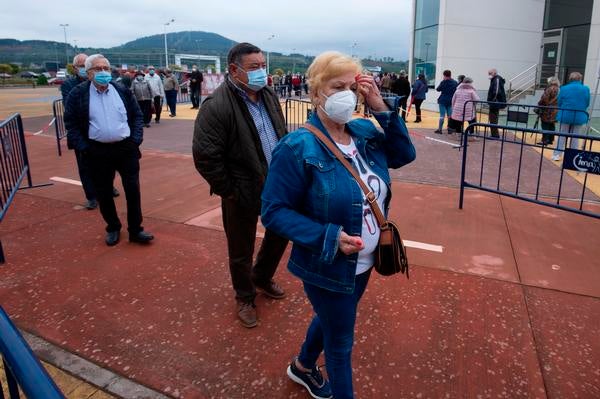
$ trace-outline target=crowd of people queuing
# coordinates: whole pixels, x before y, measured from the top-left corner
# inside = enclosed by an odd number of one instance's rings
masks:
[[[305,74],[268,75],[262,50],[249,43],[239,43],[228,52],[226,80],[201,103],[202,73],[194,66],[189,82],[193,109],[199,109],[194,125],[192,150],[195,167],[210,186],[210,192],[221,197],[221,209],[227,244],[230,277],[235,295],[237,317],[244,327],[253,328],[260,324],[255,301],[258,292],[278,301],[287,295],[273,278],[289,241],[293,246],[287,269],[301,281],[314,313],[306,331],[304,342],[286,369],[290,379],[306,388],[314,398],[354,398],[351,361],[358,304],[365,291],[373,268],[380,229],[369,216],[370,204],[355,179],[306,126],[288,133],[279,97],[307,94],[315,110],[307,123],[324,134],[360,172],[360,177],[372,190],[380,207],[387,215],[391,193],[390,168],[400,168],[417,158],[406,126],[407,100],[414,104],[417,124],[422,121],[421,106],[431,85],[422,73],[411,86],[406,73],[367,74],[358,60],[337,52],[326,52],[316,57]],[[139,175],[143,129],[151,127],[151,114],[158,125],[164,100],[172,117],[176,116],[176,98],[181,84],[170,70],[153,68],[116,75],[105,56],[78,54],[73,61],[77,73],[63,84],[64,116],[69,148],[74,149],[89,209],[99,206],[106,225],[106,245],[113,246],[119,242],[121,226],[113,198],[117,193],[113,186],[116,172],[120,173],[127,200],[127,220],[130,242],[147,244],[155,237],[143,229]],[[551,145],[556,122],[561,124],[560,130],[578,132],[586,121],[579,113],[552,108],[587,109],[590,94],[579,73],[572,73],[566,86],[552,77],[539,103],[544,145]],[[464,122],[476,122],[475,105],[465,106],[468,102],[480,100],[471,77],[459,75],[456,82],[448,69],[435,89],[438,93],[439,123],[435,133],[441,134],[446,120],[449,134],[462,131]],[[497,125],[499,110],[507,106],[503,79],[495,69],[490,69],[487,101],[490,106],[489,122]],[[256,231],[259,215],[267,231],[254,259]],[[383,133],[369,119],[353,118],[358,102],[364,103],[365,114],[374,116]],[[382,97],[389,95],[400,96],[400,113],[390,109]],[[324,377],[316,361],[324,351],[329,379]],[[564,137],[559,138],[556,152],[564,150]],[[491,128],[491,135],[498,138],[498,129]]]

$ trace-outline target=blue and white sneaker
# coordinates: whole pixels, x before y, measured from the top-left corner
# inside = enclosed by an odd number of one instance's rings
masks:
[[[296,367],[295,358],[288,367],[287,370],[287,374],[291,380],[305,387],[313,398],[318,399],[328,399],[333,398],[329,382],[325,380],[318,366],[309,372],[302,372]]]

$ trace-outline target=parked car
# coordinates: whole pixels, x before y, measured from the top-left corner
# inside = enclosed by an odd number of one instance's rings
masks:
[[[36,78],[40,75],[34,72],[28,71],[24,71],[26,72],[22,72],[20,75],[21,78]]]

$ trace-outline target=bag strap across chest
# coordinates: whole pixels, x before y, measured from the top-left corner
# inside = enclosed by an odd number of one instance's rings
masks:
[[[364,182],[356,170],[344,156],[342,152],[333,141],[326,136],[323,132],[312,124],[307,123],[302,126],[318,138],[334,155],[355,179],[361,188],[367,199],[379,226],[383,228],[387,225],[387,221],[382,211],[377,202],[377,199],[375,195]]]

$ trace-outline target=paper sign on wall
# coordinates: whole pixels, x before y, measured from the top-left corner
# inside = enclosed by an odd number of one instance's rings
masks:
[[[550,51],[547,53],[547,57],[550,58],[554,58],[556,53],[554,52],[556,51]]]

